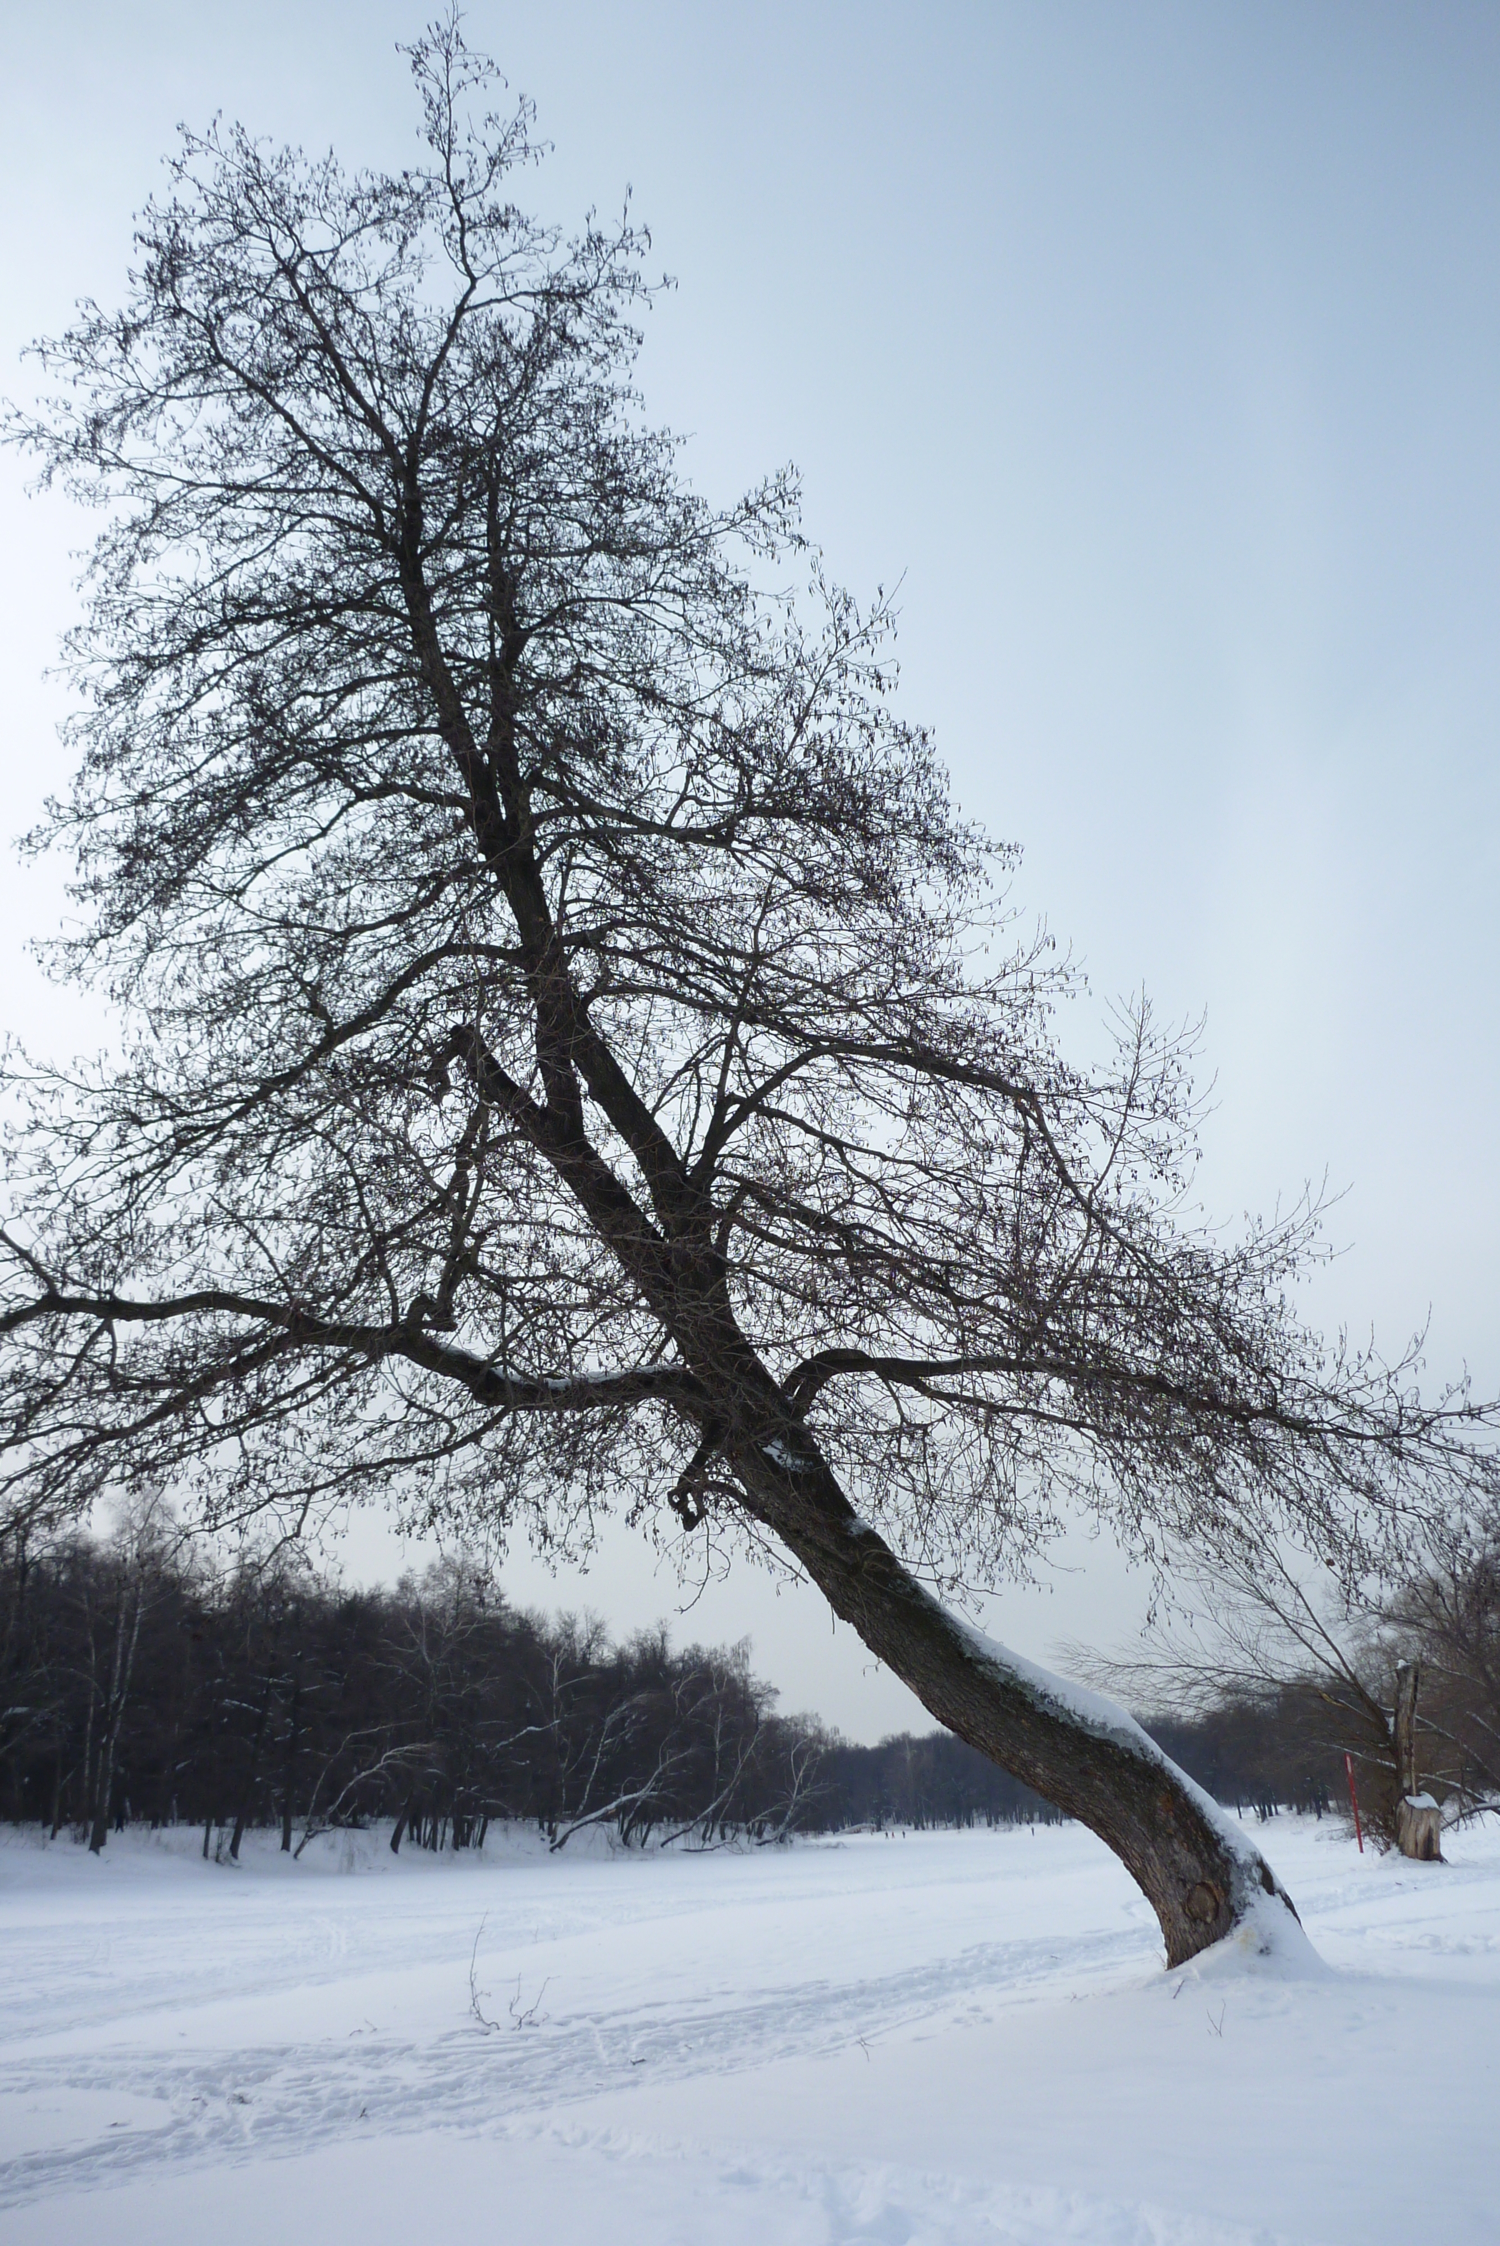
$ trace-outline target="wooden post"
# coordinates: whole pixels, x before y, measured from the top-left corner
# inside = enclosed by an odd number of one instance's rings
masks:
[[[1399,1663],[1396,1674],[1395,1741],[1399,1794],[1397,1809],[1397,1842],[1403,1856],[1420,1861],[1441,1861],[1439,1805],[1432,1797],[1419,1789],[1416,1755],[1416,1709],[1420,1680],[1420,1663]]]

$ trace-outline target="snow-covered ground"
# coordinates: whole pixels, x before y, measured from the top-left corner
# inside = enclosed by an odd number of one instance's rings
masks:
[[[1327,1966],[1226,1957],[1166,1975],[1148,1910],[1105,1850],[1079,1828],[875,1837],[742,1853],[547,1857],[525,1838],[492,1843],[487,1861],[388,1854],[377,1835],[328,1840],[293,1867],[258,1835],[239,1870],[201,1863],[194,1834],[116,1836],[98,1862],[67,1842],[0,1841],[0,2240],[32,2243],[97,2234],[116,2246],[521,2238],[609,2246],[799,2246],[866,2239],[882,2246],[1268,2246],[1273,2242],[1500,2241],[1500,1835],[1451,1838],[1446,1867],[1361,1856],[1334,1827],[1283,1819],[1257,1830]],[[488,2032],[469,2009],[474,1969]]]

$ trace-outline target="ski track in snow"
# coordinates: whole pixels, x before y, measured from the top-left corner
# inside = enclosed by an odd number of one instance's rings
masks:
[[[466,2015],[468,1947],[431,1943],[429,1958],[452,1981],[459,2024],[427,2044],[373,2027],[350,2030],[342,2044],[181,2055],[127,2047],[92,2058],[45,2055],[0,2067],[0,2101],[19,2092],[117,2094],[161,2102],[166,2112],[154,2129],[131,2128],[83,2149],[70,2146],[15,2159],[0,2168],[0,2206],[48,2194],[64,2179],[72,2188],[97,2186],[167,2162],[285,2156],[342,2137],[365,2121],[385,2132],[496,2127],[527,2114],[587,2098],[648,2067],[655,2078],[735,2072],[794,2057],[818,2056],[943,2016],[973,2024],[1057,1981],[1065,1947],[1056,1938],[984,1944],[898,1972],[840,1985],[817,1979],[735,2002],[715,1993],[608,2006],[570,2017],[554,1975],[538,2025],[517,2029],[508,2017],[509,1990],[481,1950],[478,1974],[486,2016],[500,2023],[489,2033]],[[1065,1945],[1069,1980],[1100,1983],[1151,1957],[1150,1940],[1109,1933],[1074,1938]],[[351,1951],[346,1929],[316,1920],[297,1931],[303,1971],[321,1978]],[[76,1995],[64,2020],[53,2014],[47,2029],[85,2024],[92,2008]],[[521,2001],[529,2004],[546,1979],[545,1961],[522,1973]],[[210,1981],[215,1995],[244,1992],[223,1960]],[[87,1960],[91,1983],[110,1979],[109,1951],[101,1948]],[[13,1983],[0,2018],[6,2041],[15,2036]],[[144,1999],[151,1953],[144,1943],[134,1967]],[[295,1965],[278,1958],[278,1970],[294,1986]],[[35,2021],[44,1982],[27,2008]],[[63,1964],[54,1949],[47,1962],[55,1973]],[[252,1961],[264,1989],[263,1958]]]
[[[1439,1870],[1358,1856],[1336,1834],[1280,1820],[1270,1848],[1332,1973],[1313,1984],[1257,1975],[1231,1958],[1163,1975],[1153,1920],[1123,1874],[1083,1832],[943,1834],[693,1858],[547,1857],[503,1840],[494,1861],[392,1861],[377,1835],[335,1841],[291,1867],[258,1835],[241,1870],[196,1862],[187,1835],[117,1837],[100,1863],[68,1845],[0,1844],[0,2052],[0,2235],[41,2239],[64,2198],[114,2192],[140,2215],[196,2188],[250,2192],[262,2236],[277,2193],[328,2193],[334,2239],[349,2202],[396,2209],[439,2143],[446,2191],[488,2205],[500,2159],[513,2233],[526,2206],[607,2206],[618,2241],[907,2246],[1260,2246],[1387,2236],[1367,2220],[1348,2230],[1337,2187],[1349,2149],[1295,2146],[1313,2198],[1272,2191],[1259,2208],[1252,2130],[1217,2185],[1212,2170],[1113,2195],[1026,2127],[1003,2160],[983,2129],[928,2156],[959,2098],[990,2070],[1001,2109],[1031,2097],[1044,2116],[1077,2094],[1125,2110],[1209,2097],[1213,2068],[1232,2068],[1240,2104],[1303,2065],[1322,2138],[1357,2112],[1406,2047],[1445,2050],[1473,2127],[1440,2081],[1430,2098],[1460,2157],[1472,2136],[1475,2173],[1445,2185],[1447,2234],[1484,2239],[1482,2206],[1500,2098],[1493,2058],[1500,2021],[1500,1844],[1483,1836]],[[892,2119],[860,2145],[850,2117],[878,2093]],[[470,2015],[468,1975],[474,1972],[491,2033]],[[124,2237],[176,2236],[152,2219]],[[1408,2219],[1391,2197],[1391,2238]]]

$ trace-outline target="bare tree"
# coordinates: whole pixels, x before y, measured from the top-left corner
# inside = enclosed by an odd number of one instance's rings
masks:
[[[1270,1544],[1254,1552],[1216,1552],[1203,1561],[1183,1560],[1176,1574],[1173,1617],[1156,1621],[1130,1651],[1115,1654],[1074,1644],[1063,1649],[1070,1666],[1091,1682],[1147,1711],[1150,1718],[1196,1720],[1248,1709],[1262,1725],[1311,1727],[1312,1741],[1359,1764],[1366,1820],[1382,1839],[1395,1838],[1394,1733],[1389,1707],[1381,1703],[1379,1664],[1370,1659],[1368,1618],[1356,1619],[1357,1587],[1333,1585],[1291,1565],[1287,1555]]]
[[[314,1832],[395,1814],[389,1845],[481,1850],[490,1819],[535,1820],[555,1843],[571,1820],[615,1822],[626,1844],[696,1835],[703,1846],[806,1829],[816,1810],[844,1814],[816,1777],[832,1743],[815,1723],[773,1714],[775,1692],[751,1671],[748,1647],[673,1650],[663,1627],[614,1645],[592,1619],[545,1620],[510,1609],[478,1556],[459,1553],[386,1592],[352,1592],[296,1552],[258,1547],[224,1560],[182,1537],[142,1534],[139,1516],[103,1544],[73,1530],[26,1548],[18,1538],[0,1543],[0,1595],[9,1723],[1,1738],[12,1818],[59,1826],[66,1794],[85,1840],[99,1800],[95,1746],[103,1733],[114,1765],[101,1794],[121,1808],[127,1781],[150,1824],[203,1821],[206,1850],[235,1861],[250,1828],[279,1823],[285,1852],[298,1809]]]
[[[88,1713],[83,1761],[84,1824],[90,1850],[97,1855],[107,1844],[115,1788],[116,1764],[121,1728],[129,1700],[142,1620],[172,1541],[155,1495],[149,1493],[127,1508],[114,1533],[103,1574],[82,1584],[88,1675]],[[95,1634],[96,1606],[102,1603],[103,1641]]]
[[[1395,1579],[1381,1575],[1339,1585],[1299,1569],[1273,1547],[1236,1555],[1219,1551],[1207,1564],[1185,1562],[1177,1584],[1177,1607],[1191,1610],[1191,1624],[1160,1623],[1128,1654],[1113,1656],[1075,1645],[1066,1650],[1078,1672],[1158,1716],[1199,1717],[1238,1708],[1254,1710],[1263,1724],[1293,1728],[1303,1744],[1348,1756],[1357,1774],[1363,1821],[1383,1845],[1403,1845],[1403,1801],[1430,1786],[1451,1824],[1500,1807],[1500,1539],[1493,1522],[1434,1517],[1399,1557]]]
[[[63,1695],[52,1648],[36,1625],[32,1588],[35,1570],[32,1547],[22,1527],[0,1538],[0,1612],[0,1764],[8,1768],[13,1814],[20,1817],[24,1795],[23,1765],[27,1756],[50,1751],[53,1774],[51,1823],[54,1835],[61,1822],[61,1796],[64,1779],[63,1744],[66,1733]]]
[[[375,1791],[390,1778],[404,1779],[428,1749],[428,1742],[385,1743],[380,1729],[365,1729],[346,1734],[335,1746],[315,1778],[307,1808],[303,1833],[292,1853],[296,1861],[310,1841],[339,1826],[346,1804],[357,1794]],[[350,1772],[338,1793],[323,1793],[331,1776],[342,1768]]]
[[[64,1519],[147,1459],[219,1521],[274,1504],[298,1517],[386,1484],[435,1517],[586,1545],[597,1508],[776,1548],[948,1726],[1105,1837],[1152,1899],[1173,1963],[1220,1937],[1277,1884],[1267,1866],[1127,1718],[1006,1656],[935,1594],[1027,1568],[1068,1505],[1087,1507],[1137,1549],[1292,1531],[1337,1565],[1444,1485],[1489,1475],[1466,1396],[1424,1407],[1400,1367],[1319,1347],[1286,1303],[1314,1237],[1310,1212],[1227,1243],[1184,1211],[1194,1117],[1182,1048],[1135,1015],[1108,1070],[1070,1068],[1053,1037],[1069,974],[1045,941],[1017,940],[994,895],[1009,858],[954,813],[929,737],[894,710],[889,612],[830,587],[800,533],[790,473],[723,509],[692,495],[630,388],[647,240],[627,223],[565,239],[510,201],[510,179],[536,156],[527,111],[466,121],[493,77],[448,25],[412,49],[427,155],[407,171],[356,175],[219,130],[184,140],[166,200],[147,209],[125,309],[93,308],[41,356],[64,387],[24,435],[66,485],[109,509],[77,638],[79,780],[40,838],[76,853],[82,928],[56,949],[59,973],[102,982],[132,1027],[122,1065],[97,1077],[18,1072],[4,1307],[4,1454],[17,1513]]]
[[[1477,1529],[1450,1526],[1424,1560],[1384,1601],[1378,1620],[1378,1640],[1387,1655],[1421,1661],[1422,1678],[1418,1725],[1424,1769],[1445,1797],[1445,1812],[1454,1819],[1500,1809],[1500,1520],[1491,1520]]]

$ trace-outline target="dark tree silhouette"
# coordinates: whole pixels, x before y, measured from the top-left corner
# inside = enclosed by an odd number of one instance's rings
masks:
[[[296,1856],[318,1832],[391,1817],[390,1847],[481,1847],[491,1819],[534,1820],[557,1849],[583,1827],[606,1826],[623,1845],[674,1839],[699,1848],[744,1836],[762,1842],[864,1813],[823,1768],[837,1752],[842,1780],[860,1757],[807,1719],[778,1716],[772,1691],[750,1673],[747,1648],[671,1650],[660,1630],[614,1646],[598,1624],[564,1617],[551,1624],[510,1608],[487,1570],[461,1556],[384,1591],[350,1594],[298,1555],[242,1549],[232,1564],[147,1526],[102,1543],[73,1532],[30,1547],[18,1534],[0,1539],[0,1809],[17,1821],[66,1822],[98,1849],[115,1823],[202,1824],[205,1856],[237,1861],[247,1828],[280,1823],[284,1848]],[[115,1661],[125,1615],[132,1661]]]
[[[12,1161],[3,1429],[16,1507],[45,1522],[148,1470],[222,1519],[400,1484],[430,1518],[522,1525],[581,1542],[597,1505],[775,1544],[944,1723],[1107,1839],[1153,1901],[1174,1963],[1228,1931],[1275,1879],[1130,1721],[1009,1659],[938,1602],[943,1587],[1025,1566],[1069,1503],[1094,1510],[1140,1550],[1296,1533],[1337,1562],[1432,1489],[1488,1471],[1465,1446],[1464,1398],[1426,1410],[1380,1362],[1321,1352],[1285,1299],[1313,1236],[1305,1216],[1227,1244],[1182,1211],[1194,1121],[1181,1050],[1131,1019],[1114,1068],[1081,1074],[1058,1053],[1052,1013],[1069,980],[1046,944],[1008,935],[992,886],[1007,861],[954,813],[929,739],[892,707],[888,615],[828,585],[800,535],[790,474],[719,510],[692,494],[629,386],[646,239],[626,225],[565,240],[508,199],[534,153],[528,114],[466,122],[492,76],[449,25],[412,49],[428,155],[392,177],[271,151],[237,130],[184,140],[167,200],[146,210],[126,309],[91,308],[43,357],[66,387],[30,435],[51,473],[109,509],[78,638],[80,775],[44,838],[76,853],[84,928],[57,950],[60,973],[100,980],[133,1027],[124,1065],[92,1081],[29,1076]]]
[[[855,1746],[810,1717],[777,1714],[774,1693],[751,1672],[748,1647],[672,1649],[660,1628],[614,1644],[593,1618],[544,1619],[509,1606],[490,1568],[461,1553],[385,1589],[353,1594],[298,1552],[246,1546],[227,1558],[160,1525],[155,1536],[127,1528],[105,1543],[71,1532],[30,1547],[18,1536],[0,1538],[0,1814],[92,1838],[99,1793],[97,1743],[112,1712],[115,1741],[107,1823],[202,1826],[208,1855],[233,1863],[249,1828],[275,1828],[295,1856],[320,1832],[388,1820],[390,1850],[481,1848],[493,1820],[535,1823],[557,1850],[586,1828],[605,1826],[618,1846],[678,1843],[694,1849],[845,1830],[1058,1822],[1056,1810],[947,1731]],[[1282,1804],[1323,1814],[1343,1796],[1343,1762],[1326,1737],[1324,1700],[1315,1681],[1221,1697],[1193,1720],[1150,1724],[1157,1741],[1219,1801],[1271,1815]],[[107,1656],[122,1595],[141,1595],[136,1659],[111,1712]]]
[[[1184,1714],[1196,1732],[1220,1733],[1238,1771],[1265,1774],[1258,1799],[1315,1800],[1332,1773],[1341,1783],[1346,1754],[1354,1767],[1363,1826],[1387,1846],[1400,1840],[1403,1799],[1414,1791],[1402,1752],[1401,1679],[1415,1695],[1407,1738],[1418,1754],[1421,1790],[1436,1795],[1447,1823],[1500,1810],[1500,1519],[1479,1511],[1430,1520],[1402,1551],[1399,1575],[1368,1579],[1342,1590],[1304,1579],[1277,1553],[1259,1553],[1251,1565],[1229,1560],[1191,1571],[1192,1631],[1157,1625],[1127,1657],[1101,1656],[1095,1649],[1070,1648],[1072,1664],[1093,1681],[1151,1711],[1150,1729],[1170,1750]],[[1288,1759],[1300,1754],[1312,1783],[1288,1786]],[[1221,1792],[1209,1761],[1211,1789]]]

